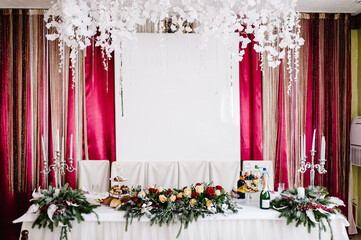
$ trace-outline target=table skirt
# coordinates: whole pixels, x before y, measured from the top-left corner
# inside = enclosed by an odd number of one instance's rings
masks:
[[[319,228],[313,228],[310,234],[304,226],[295,227],[294,223],[287,225],[285,220],[281,219],[239,219],[232,217],[229,219],[224,218],[220,219],[208,218],[199,220],[190,224],[188,229],[183,229],[178,239],[195,239],[199,240],[204,239],[257,239],[278,240],[282,239],[289,240],[314,240],[319,239]],[[87,221],[80,223],[74,223],[71,231],[68,235],[70,240],[78,240],[125,239],[175,239],[180,227],[180,223],[172,224],[169,227],[156,225],[150,226],[149,221],[135,221],[129,226],[128,231],[125,231],[125,221],[107,222],[102,222],[99,224],[93,221]],[[48,229],[31,228],[32,222],[23,222],[22,229],[29,230],[29,240],[59,240],[60,232],[60,228],[55,229],[53,233]],[[342,217],[331,220],[332,229],[335,240],[343,240],[348,238],[345,228],[345,221]],[[321,231],[321,239],[331,239],[329,228],[327,232]]]

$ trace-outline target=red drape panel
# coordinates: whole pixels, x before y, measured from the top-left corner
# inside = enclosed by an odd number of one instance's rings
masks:
[[[253,49],[254,42],[252,41],[245,50],[245,54],[242,61],[239,64],[239,76],[240,106],[241,152],[241,160],[259,160],[263,159],[263,142],[262,113],[262,75],[260,67],[260,63],[258,54]]]
[[[301,20],[301,25],[305,27],[308,31],[303,31],[302,35],[309,44],[309,49],[305,49],[308,54],[308,59],[301,55],[300,60],[304,62],[303,66],[300,70],[300,74],[307,76],[307,88],[303,96],[308,99],[306,105],[300,107],[305,109],[304,113],[306,121],[304,125],[304,131],[307,137],[306,149],[307,161],[310,161],[310,151],[312,147],[312,142],[313,130],[317,128],[316,137],[316,151],[315,162],[317,163],[320,156],[320,148],[321,136],[325,136],[326,144],[326,160],[325,168],[328,173],[321,175],[316,173],[315,180],[315,185],[319,185],[327,187],[331,195],[341,198],[347,205],[348,191],[349,151],[350,130],[351,100],[350,45],[350,15],[344,14],[309,14],[306,18]],[[304,176],[304,186],[308,186],[310,182],[309,175],[309,171]],[[348,212],[342,209],[344,214]]]
[[[285,75],[283,65],[279,69],[279,77],[278,100],[278,117],[277,128],[276,147],[275,173],[275,179],[274,184],[275,189],[279,188],[278,187],[278,183],[285,183],[285,187],[287,188],[289,187],[288,168],[289,161],[288,160],[289,157],[287,153],[287,127],[286,110],[286,101],[285,90],[286,86],[284,81]]]
[[[85,65],[86,113],[87,135],[88,142],[89,160],[106,160],[115,161],[115,112],[114,89],[114,57],[107,61],[108,67],[108,72],[104,69],[102,56],[100,48],[94,46],[94,51],[92,51],[92,46],[88,46],[86,56]]]
[[[17,233],[20,231],[20,225],[12,224],[12,220],[20,216],[26,211],[29,206],[29,199],[31,191],[32,170],[31,155],[31,104],[29,68],[29,27],[28,23],[29,15],[19,10],[14,10],[12,14],[9,10],[0,10],[0,105],[1,109],[0,122],[0,165],[1,169],[0,190],[1,201],[0,208],[0,213],[1,239],[18,239]]]

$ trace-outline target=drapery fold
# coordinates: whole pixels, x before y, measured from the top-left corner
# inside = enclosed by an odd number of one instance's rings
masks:
[[[240,131],[241,147],[241,160],[259,160],[263,159],[263,134],[262,130],[263,126],[262,119],[262,72],[261,72],[259,55],[253,50],[254,42],[252,41],[245,50],[245,53],[243,59],[239,64],[239,79],[240,113],[240,125],[241,133]]]
[[[34,128],[32,124],[32,103],[33,99],[31,93],[33,76],[41,73],[42,69],[34,66],[31,60],[35,56],[32,48],[30,39],[34,38],[38,40],[39,35],[45,36],[37,31],[34,35],[33,29],[38,28],[41,24],[37,25],[37,13],[30,10],[0,10],[0,69],[1,67],[0,84],[1,88],[0,95],[1,116],[0,117],[1,132],[0,153],[0,162],[2,171],[2,176],[0,186],[0,191],[2,198],[2,203],[0,209],[3,217],[0,218],[0,224],[5,231],[1,235],[6,239],[16,239],[15,233],[19,230],[19,226],[13,225],[9,220],[20,216],[27,208],[29,204],[28,200],[31,192],[33,180],[35,181],[39,178],[33,178],[33,173],[39,165],[39,161],[34,161],[34,153],[33,149],[37,147],[32,140]]]
[[[315,179],[315,184],[325,186],[333,196],[340,197],[347,204],[349,161],[349,151],[351,103],[350,43],[350,15],[346,14],[304,14],[301,23],[301,35],[307,44],[301,48],[301,52],[299,81],[305,81],[299,83],[297,90],[297,100],[296,104],[301,116],[300,121],[296,124],[300,134],[306,133],[307,138],[306,153],[310,162],[310,153],[312,142],[313,129],[316,129],[316,151],[315,162],[317,163],[320,156],[320,147],[321,137],[325,135],[326,141],[326,166],[327,174],[316,174]],[[303,183],[304,187],[309,185],[309,173],[304,175]],[[300,136],[296,136],[295,141],[299,141]]]

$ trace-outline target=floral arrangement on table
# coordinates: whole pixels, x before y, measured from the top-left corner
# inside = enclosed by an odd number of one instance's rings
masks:
[[[66,183],[61,189],[57,189],[52,186],[44,190],[33,191],[32,195],[31,204],[29,211],[38,215],[32,226],[33,228],[37,225],[40,228],[48,227],[52,232],[55,227],[61,226],[61,230],[60,239],[67,239],[67,233],[72,227],[72,223],[75,219],[79,222],[84,221],[82,214],[96,213],[92,211],[100,205],[94,205],[88,202],[81,190],[72,190]]]
[[[235,203],[231,199],[227,192],[219,185],[215,186],[211,183],[198,183],[182,189],[163,189],[162,187],[150,186],[146,189],[133,189],[130,194],[131,197],[129,201],[123,204],[119,205],[118,209],[126,212],[124,216],[126,219],[126,229],[127,231],[129,221],[131,223],[134,218],[139,220],[145,214],[150,220],[150,225],[156,224],[160,225],[167,224],[167,226],[172,223],[179,221],[181,224],[177,237],[179,236],[183,225],[184,225],[185,230],[192,221],[197,221],[197,218],[218,213],[229,214],[227,213],[237,212]]]
[[[338,198],[327,196],[329,194],[324,187],[317,186],[313,187],[305,188],[302,187],[285,190],[282,192],[280,197],[278,197],[271,201],[272,208],[280,212],[280,218],[283,217],[287,218],[287,225],[294,221],[296,222],[296,227],[302,224],[308,228],[308,232],[310,232],[312,227],[319,226],[319,233],[321,236],[321,230],[326,231],[326,222],[331,230],[331,238],[333,238],[332,228],[330,226],[330,216],[340,211],[336,206],[345,206],[342,200]]]

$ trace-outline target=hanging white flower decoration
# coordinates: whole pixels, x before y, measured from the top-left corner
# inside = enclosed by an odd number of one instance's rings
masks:
[[[46,37],[50,40],[59,39],[60,57],[64,62],[64,44],[71,49],[70,55],[72,68],[75,68],[78,52],[91,45],[91,40],[95,41],[95,45],[101,48],[105,69],[107,69],[107,59],[111,58],[111,54],[115,51],[122,53],[122,40],[127,39],[134,39],[138,25],[143,26],[148,22],[154,23],[155,32],[162,34],[166,30],[165,22],[171,19],[170,28],[172,32],[183,33],[195,32],[204,35],[203,45],[207,44],[207,36],[223,37],[226,41],[230,33],[237,31],[241,34],[239,39],[241,46],[238,55],[235,59],[242,60],[245,52],[244,50],[251,41],[250,37],[253,36],[254,43],[253,47],[255,51],[261,53],[261,68],[266,61],[268,66],[274,68],[281,64],[281,60],[285,59],[290,77],[289,92],[291,91],[292,83],[297,78],[298,68],[299,48],[305,42],[300,36],[299,14],[295,10],[296,0],[270,0],[266,1],[256,0],[138,0],[131,1],[126,0],[58,0],[45,14],[46,27],[50,30]],[[190,27],[189,23],[193,23],[193,27]]]

